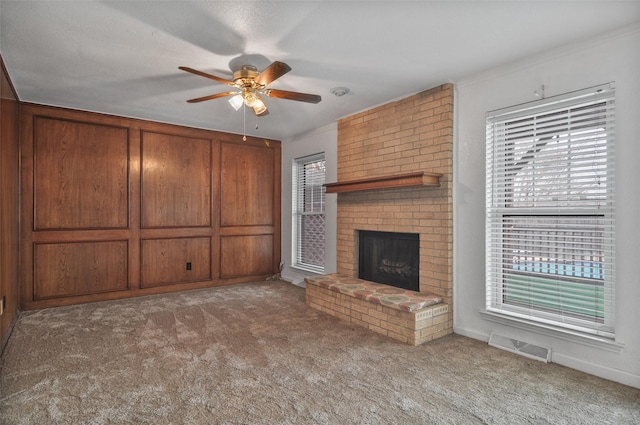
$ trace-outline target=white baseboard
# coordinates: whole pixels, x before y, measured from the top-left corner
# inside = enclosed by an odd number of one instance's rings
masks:
[[[295,273],[291,273],[290,270],[284,269],[283,269],[281,273],[281,279],[293,284],[304,288],[307,284],[303,281],[305,276]]]
[[[640,376],[635,374],[588,362],[581,359],[569,356],[554,350],[552,354],[551,362],[589,374],[636,388],[640,388]],[[463,336],[489,343],[489,335],[475,330],[454,326],[454,333]]]
[[[604,366],[591,363],[572,357],[567,356],[561,353],[554,352],[552,358],[553,358],[553,362],[561,365],[609,380],[640,389],[640,376],[623,371]]]
[[[489,343],[488,342],[489,338],[489,334],[486,334],[467,329],[457,327],[454,325],[453,329],[454,333],[463,336]]]

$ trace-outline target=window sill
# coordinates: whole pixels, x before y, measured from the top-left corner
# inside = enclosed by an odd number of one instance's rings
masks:
[[[292,265],[291,268],[292,269],[305,272],[312,273],[320,275],[324,274],[324,268],[317,268],[309,267],[302,265]]]
[[[523,330],[532,332],[546,336],[576,343],[591,347],[613,352],[618,354],[625,346],[605,337],[588,334],[552,326],[541,323],[537,323],[521,319],[487,311],[480,311],[481,316],[486,320],[496,323],[517,328]]]

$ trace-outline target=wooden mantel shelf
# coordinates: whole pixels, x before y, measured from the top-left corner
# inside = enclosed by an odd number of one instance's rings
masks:
[[[428,186],[429,187],[439,187],[441,174],[426,172],[416,172],[412,173],[383,176],[324,184],[326,188],[326,193],[342,193],[387,189]]]

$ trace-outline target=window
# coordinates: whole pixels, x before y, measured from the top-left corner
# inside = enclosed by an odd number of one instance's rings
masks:
[[[540,323],[610,337],[614,335],[615,230],[614,211],[615,161],[614,148],[614,87],[610,84],[493,112],[487,114],[486,261],[486,307],[488,311]]]
[[[325,234],[325,190],[323,186],[325,182],[325,164],[324,153],[294,160],[293,169],[293,227],[292,231],[293,243],[293,251],[292,266],[304,270],[320,273],[324,272]]]

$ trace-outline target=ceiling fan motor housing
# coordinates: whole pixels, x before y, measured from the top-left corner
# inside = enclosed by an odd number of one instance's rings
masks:
[[[264,88],[264,85],[258,84],[255,80],[260,73],[258,72],[256,67],[249,65],[245,65],[239,70],[234,72],[233,76],[235,85],[240,88],[251,88],[256,90],[260,90]]]

